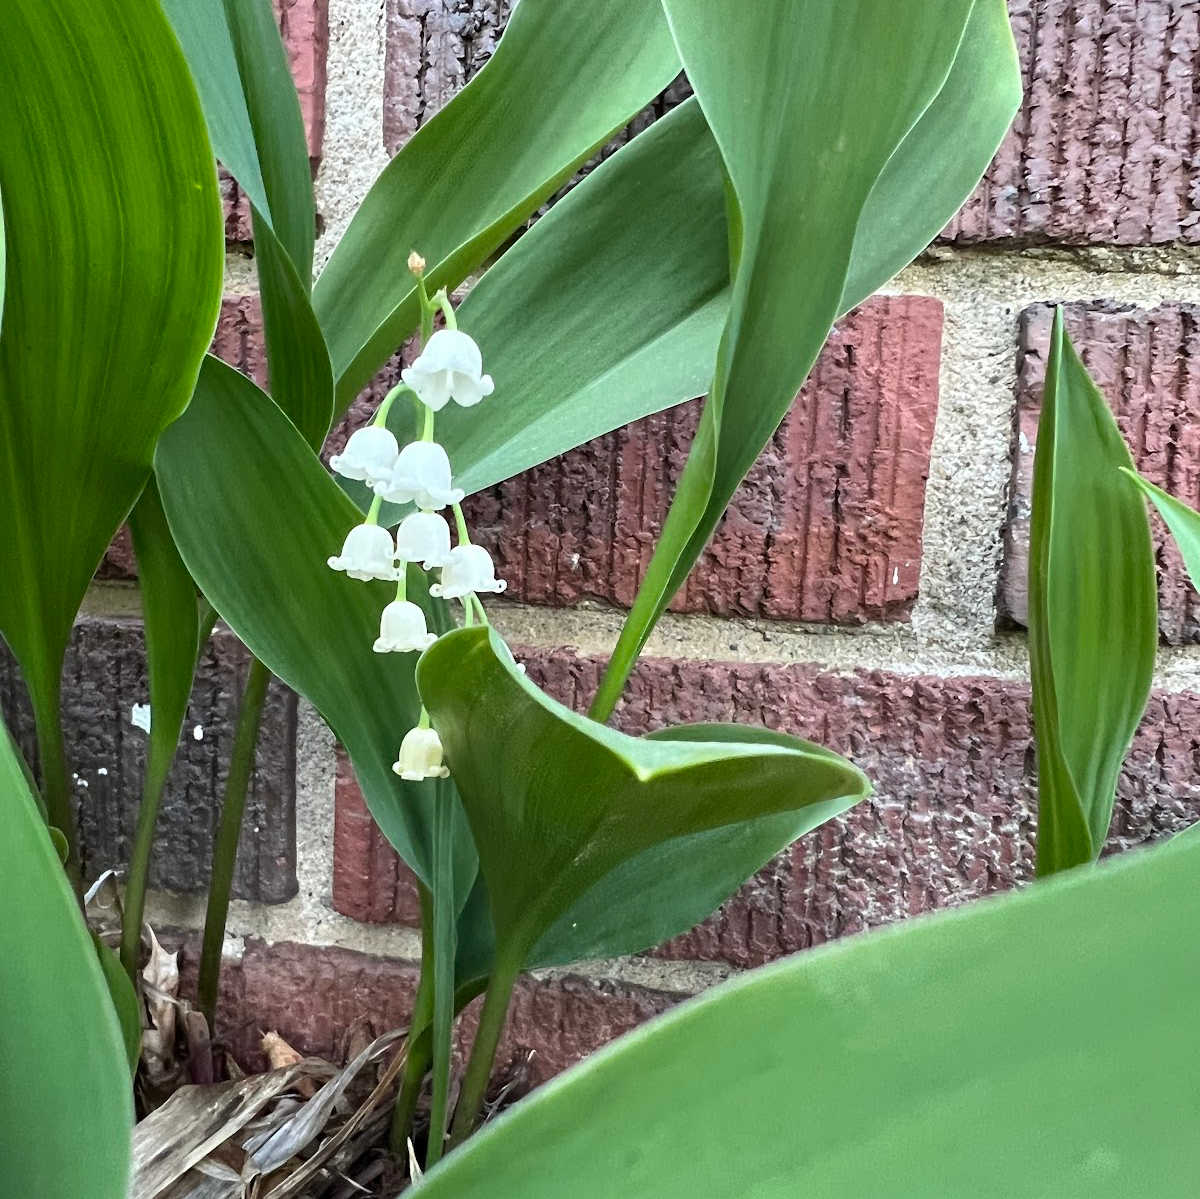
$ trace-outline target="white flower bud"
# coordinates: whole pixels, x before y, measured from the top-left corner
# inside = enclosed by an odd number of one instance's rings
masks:
[[[349,577],[364,581],[373,579],[395,581],[398,577],[395,561],[395,546],[387,530],[376,525],[363,524],[351,529],[345,540],[341,555],[328,558],[328,564],[332,569],[345,572]]]
[[[369,485],[385,480],[390,476],[398,457],[399,449],[395,436],[386,428],[381,426],[369,426],[356,430],[350,438],[342,454],[333,456],[330,460],[330,466],[337,473],[349,479],[366,481]]]
[[[444,517],[435,512],[419,512],[408,515],[400,524],[396,532],[396,555],[398,560],[405,563],[421,561],[426,571],[444,565],[451,555],[450,528]]]
[[[439,735],[433,728],[412,728],[405,736],[400,747],[397,761],[393,764],[392,771],[407,781],[419,781],[431,778],[446,778],[450,772],[443,762],[443,748]]]
[[[430,594],[442,598],[461,598],[470,593],[502,593],[506,588],[506,582],[495,577],[495,569],[491,556],[484,547],[472,544],[465,544],[454,547],[447,562],[442,568],[439,583],[429,586]]]
[[[460,502],[464,497],[464,492],[451,486],[451,471],[449,459],[443,447],[433,442],[420,441],[409,444],[400,451],[394,467],[388,479],[374,486],[375,492],[389,502],[400,504],[414,502],[420,509],[432,511]]]
[[[494,391],[492,376],[482,373],[482,357],[479,347],[469,335],[458,330],[442,329],[431,336],[423,352],[412,365],[402,371],[402,379],[416,393],[420,400],[436,413],[452,399],[462,407],[474,406]]]
[[[376,653],[424,651],[437,639],[435,634],[428,632],[425,615],[420,606],[407,601],[397,600],[388,604],[384,609],[381,617],[379,638],[375,641],[373,648]]]

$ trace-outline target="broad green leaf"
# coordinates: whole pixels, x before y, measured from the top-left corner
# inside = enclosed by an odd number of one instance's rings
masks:
[[[702,551],[737,487],[786,413],[841,310],[865,285],[862,278],[848,282],[860,227],[877,194],[873,231],[883,239],[864,259],[887,271],[907,260],[929,229],[930,211],[897,225],[885,219],[892,196],[913,201],[912,171],[925,181],[930,164],[919,150],[949,122],[941,109],[908,151],[903,147],[949,82],[975,0],[938,0],[918,5],[897,5],[891,0],[850,0],[834,6],[814,0],[763,0],[731,20],[727,0],[662,0],[680,53],[727,170],[733,290],[713,384],[660,541],[595,702],[595,713],[607,717],[650,630]],[[962,163],[950,175],[961,186],[998,141],[996,95],[1013,90],[989,88],[982,91],[982,121],[973,129],[969,109],[960,114]],[[1011,46],[984,29],[969,41],[975,62],[1016,78]],[[958,79],[946,105],[963,93]]]
[[[1131,470],[1124,470],[1153,503],[1165,523],[1179,549],[1193,587],[1200,589],[1200,514],[1185,504]]]
[[[315,220],[312,182],[305,129],[289,65],[270,0],[165,0],[164,6],[175,27],[200,90],[216,154],[250,199],[272,397],[314,446],[320,446],[328,430],[333,409],[333,378],[328,352],[310,300]]]
[[[120,1031],[97,955],[4,728],[0,724],[0,815],[5,833],[0,839],[0,878],[4,879],[5,909],[0,925],[0,1158],[0,1194],[7,1196],[86,1196],[90,1199],[125,1199],[129,1167],[132,1112],[130,1077]]]
[[[394,597],[395,585],[358,582],[328,568],[326,559],[340,551],[346,532],[361,519],[292,424],[256,386],[232,368],[211,357],[206,359],[190,409],[160,439],[155,461],[156,475],[172,535],[188,570],[216,610],[253,653],[276,675],[315,705],[347,749],[374,820],[426,885],[432,883],[433,788],[403,782],[390,770],[401,738],[417,722],[420,707],[410,662],[400,656],[373,653],[382,608]],[[468,888],[474,871],[469,841],[459,847],[456,874]],[[414,599],[421,599],[418,571],[409,573]]]
[[[470,1199],[649,1196],[659,1199],[760,1199],[963,1196],[1004,1199],[1016,1194],[1057,1199],[1191,1199],[1200,1165],[1200,1103],[1190,1062],[1196,1053],[1195,998],[1200,979],[1194,932],[1200,920],[1200,841],[1146,852],[1003,897],[811,951],[728,983],[625,1036],[494,1120],[414,1189],[421,1199]]]
[[[200,107],[177,42],[154,0],[14,0],[6,5],[0,59],[7,106],[0,127],[0,189],[4,193],[7,291],[0,347],[0,507],[8,521],[0,546],[0,630],[20,662],[38,715],[43,757],[60,758],[55,746],[61,661],[75,614],[103,551],[145,485],[157,433],[185,407],[216,321],[222,280],[223,228],[215,172]],[[46,785],[52,820],[65,831],[71,827],[63,770]]]
[[[1149,697],[1157,639],[1157,614],[1154,556],[1145,508],[1137,490],[1120,471],[1132,469],[1132,461],[1108,405],[1088,375],[1065,332],[1060,309],[1055,316],[1035,455],[1029,559],[1029,644],[1039,781],[1038,873],[1048,874],[1090,861],[1099,855],[1109,826],[1119,770]]]
[[[311,174],[304,125],[285,50],[274,17],[271,0],[162,0],[162,5],[183,48],[202,100],[215,155],[235,178],[261,219],[271,228],[307,288],[311,276],[315,221]]]
[[[442,111],[412,137],[372,187],[316,285],[313,301],[329,344],[338,390],[338,409],[342,411],[419,322],[418,299],[405,263],[414,247],[427,259],[429,286],[456,285],[487,258],[565,181],[580,163],[676,77],[680,65],[659,5],[651,0],[596,0],[586,5],[563,4],[558,0],[521,0],[488,64]]]
[[[607,874],[646,851],[680,838],[818,804],[824,816],[847,806],[843,797],[864,795],[868,787],[856,768],[826,751],[812,753],[773,741],[705,741],[632,738],[578,715],[549,698],[522,675],[502,641],[487,628],[471,628],[446,634],[422,656],[416,672],[421,695],[439,732],[479,851],[480,869],[487,886],[499,958],[519,968],[546,931]]]

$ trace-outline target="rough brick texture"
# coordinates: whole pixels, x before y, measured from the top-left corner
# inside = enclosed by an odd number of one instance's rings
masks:
[[[216,1028],[241,1066],[255,1071],[266,1067],[259,1044],[264,1031],[277,1030],[300,1051],[340,1062],[345,1056],[350,1035],[363,1040],[408,1023],[417,982],[416,965],[338,949],[248,940],[241,962],[225,964]],[[498,1052],[496,1076],[515,1079],[518,1092],[540,1084],[614,1038],[669,1007],[681,996],[621,985],[568,977],[542,983],[525,977],[517,986],[505,1033]],[[478,1000],[461,1019],[456,1033],[459,1064],[475,1030]],[[184,948],[183,974],[186,987],[193,975],[195,947],[190,941]]]
[[[1065,308],[1067,328],[1095,380],[1112,405],[1139,470],[1152,481],[1190,505],[1200,505],[1200,308],[1172,303],[1150,311],[1107,304],[1073,304]],[[1050,305],[1036,305],[1021,313],[1017,407],[1013,467],[1000,599],[1001,619],[1024,626],[1027,616],[1028,547],[1033,461],[1053,312]],[[1157,515],[1152,518],[1159,575],[1159,622],[1162,639],[1173,644],[1200,642],[1200,600],[1189,582],[1180,555]]]
[[[89,878],[126,864],[142,785],[147,735],[131,723],[131,706],[149,701],[142,631],[135,621],[86,618],[76,626],[64,673],[64,723],[85,872]],[[236,708],[249,658],[229,632],[218,631],[203,654],[178,752],[162,804],[151,872],[151,886],[181,891],[206,889],[218,807],[234,735]],[[296,892],[294,810],[296,701],[293,693],[275,683],[264,712],[234,885],[237,897],[279,903]],[[32,719],[14,662],[0,646],[0,711],[31,763],[36,758]]]
[[[634,734],[665,724],[712,720],[758,723],[817,740],[849,755],[875,782],[874,797],[797,842],[753,879],[712,918],[659,951],[667,957],[720,960],[745,968],[834,938],[1010,888],[1033,877],[1036,812],[1033,745],[1026,686],[987,678],[904,677],[877,672],[837,675],[810,667],[643,660],[616,717],[621,727]],[[1155,694],[1122,774],[1109,852],[1158,839],[1200,819],[1200,695]],[[583,709],[599,678],[600,662],[563,652],[521,653],[531,677],[561,701]],[[346,876],[383,878],[393,895],[403,893],[379,833],[353,840],[342,832],[335,840],[335,853]],[[413,921],[412,910],[397,903],[390,914],[365,890],[334,895],[338,909],[359,919]],[[361,804],[345,783],[338,795],[339,808]]]
[[[329,39],[328,0],[272,0],[285,45],[298,94],[308,140],[310,160],[315,171],[321,157],[325,122],[326,66]],[[225,215],[227,241],[248,242],[252,239],[249,201],[232,178],[223,168],[220,173],[221,189]]]
[[[925,484],[937,406],[942,310],[938,300],[908,296],[875,299],[839,323],[799,398],[736,495],[716,534],[673,606],[677,610],[821,622],[903,619],[917,597]],[[528,602],[561,605],[588,598],[629,606],[647,566],[693,437],[700,406],[692,403],[646,419],[474,497],[467,510],[474,538],[492,549],[512,596]]]
[[[1141,244],[1200,240],[1197,226],[1200,167],[1195,151],[1197,124],[1193,76],[1200,43],[1200,6],[1192,0],[1008,0],[1025,82],[1025,101],[1013,128],[978,190],[946,232],[966,243],[1007,238],[1080,244]]]
[[[829,623],[904,620],[918,593],[925,485],[937,407],[943,307],[928,296],[876,297],[839,323],[795,405],[736,495],[718,531],[673,606],[675,610]],[[628,607],[636,594],[692,440],[700,406],[690,404],[644,419],[469,499],[466,507],[473,538],[493,551],[510,598],[561,607],[587,598]],[[364,423],[399,370],[399,354],[331,436],[326,450],[342,445],[351,428]]]

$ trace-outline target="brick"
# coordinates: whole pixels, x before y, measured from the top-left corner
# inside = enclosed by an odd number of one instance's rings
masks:
[[[64,673],[64,724],[85,873],[89,878],[127,863],[142,785],[147,735],[131,724],[131,705],[149,702],[142,630],[135,620],[85,618],[76,626]],[[162,803],[151,873],[151,886],[178,891],[206,890],[211,850],[248,656],[232,634],[218,630],[202,657],[178,752]],[[235,896],[279,903],[297,893],[294,802],[296,697],[279,683],[273,683],[263,717],[234,884]],[[32,719],[16,665],[5,650],[0,656],[0,710],[31,763],[37,757]]]
[[[876,298],[840,322],[796,403],[733,499],[729,511],[673,607],[679,611],[836,623],[906,619],[918,594],[925,485],[937,405],[942,312],[940,302],[923,296]],[[693,437],[700,405],[689,404],[649,417],[472,498],[467,509],[473,537],[493,551],[512,597],[531,603],[562,605],[592,599],[629,607],[645,572]]]
[[[1086,365],[1112,406],[1139,470],[1149,479],[1190,505],[1200,505],[1200,308],[1170,303],[1150,311],[1107,303],[1066,305],[1066,325]],[[1049,305],[1035,305],[1021,313],[1015,442],[999,606],[1002,623],[1024,626],[1027,619],[1028,542],[1034,454],[1053,311]],[[1159,623],[1162,640],[1173,645],[1200,641],[1200,600],[1189,583],[1180,555],[1157,515],[1152,517],[1159,581]]]
[[[393,922],[415,927],[420,927],[420,904],[416,878],[383,836],[369,813],[346,753],[338,747],[335,788],[334,857],[331,905],[338,911],[361,921],[375,923]]]
[[[1033,875],[1036,822],[1034,755],[1027,686],[990,678],[905,677],[876,671],[837,675],[810,666],[734,664],[647,659],[639,664],[615,720],[632,734],[663,725],[709,720],[756,723],[816,740],[850,756],[877,787],[873,797],[797,842],[752,879],[712,918],[662,948],[662,956],[750,967],[840,937],[1027,883]],[[1155,693],[1125,766],[1108,847],[1111,853],[1162,838],[1200,819],[1200,695]],[[598,681],[602,662],[561,651],[519,652],[532,678],[562,702],[582,711]],[[346,837],[335,837],[335,860],[350,857],[365,850]],[[371,853],[389,854],[381,835],[374,830]],[[388,918],[411,924],[411,915],[396,908]],[[356,911],[338,905],[348,915],[363,918],[364,898]]]
[[[323,148],[329,35],[328,0],[273,0],[274,11],[282,34],[299,100],[308,142],[310,160],[314,173],[319,164]],[[251,219],[249,202],[237,183],[225,170],[220,170],[220,183],[225,216],[227,242],[246,243],[252,240]]]
[[[418,975],[412,963],[370,956],[338,948],[321,948],[285,942],[270,945],[250,939],[240,962],[225,964],[216,1028],[244,1069],[259,1070],[266,1066],[258,1043],[263,1032],[276,1029],[300,1052],[339,1061],[344,1057],[347,1030],[355,1028],[370,1037],[405,1025],[410,1016]],[[546,1081],[602,1045],[669,1007],[680,996],[617,984],[567,977],[541,983],[525,977],[518,984],[497,1058],[496,1076],[516,1077],[519,1092]],[[456,1058],[460,1067],[477,1022],[478,1000],[460,1020]],[[185,985],[193,975],[194,962],[184,962]],[[194,957],[194,944],[188,943],[184,953]]]
[[[1193,99],[1195,63],[1200,44],[1200,7],[1192,0],[1008,0],[1019,49],[1026,98],[1014,125],[981,185],[946,232],[961,243],[1014,239],[1030,242],[1135,245],[1199,241],[1197,201],[1200,165],[1194,151],[1198,120]]]

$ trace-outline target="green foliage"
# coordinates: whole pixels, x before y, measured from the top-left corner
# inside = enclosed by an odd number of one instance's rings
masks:
[[[650,631],[704,548],[733,494],[789,408],[843,306],[862,217],[884,176],[883,196],[915,198],[918,189],[909,172],[926,181],[930,167],[918,150],[929,143],[923,133],[905,153],[904,142],[945,89],[972,13],[974,0],[898,5],[892,0],[848,0],[837,5],[770,0],[749,7],[732,22],[724,0],[663,0],[682,60],[718,146],[727,176],[727,202],[733,282],[730,308],[709,396],[657,548],[592,709],[599,718],[608,716]],[[952,182],[970,185],[976,164],[981,170],[1016,107],[1020,89],[1010,41],[994,22],[969,41],[974,66],[988,64],[1002,82],[979,93],[987,115],[977,129],[959,111],[963,152]],[[891,270],[920,249],[931,211],[925,208],[898,236],[894,216],[887,248],[877,260]],[[982,0],[999,8],[1004,0]]]
[[[1168,528],[1178,547],[1193,587],[1200,589],[1200,514],[1139,475],[1131,469],[1125,468],[1130,477],[1152,502]]]
[[[521,967],[540,938],[607,874],[640,855],[674,841],[770,815],[814,809],[810,826],[842,811],[870,790],[862,773],[830,752],[746,729],[741,737],[699,741],[695,730],[676,737],[633,738],[583,717],[549,698],[520,672],[503,642],[487,628],[473,628],[447,633],[422,656],[417,673],[421,695],[442,738],[478,849],[498,943],[498,955]],[[689,872],[722,871],[722,863],[700,860],[688,853]],[[677,873],[669,881],[676,893],[687,890],[690,879]],[[683,896],[666,902],[695,907],[694,898]]]
[[[488,64],[457,97],[415,134],[381,174],[351,222],[315,288],[314,303],[331,349],[340,412],[419,323],[419,301],[405,262],[414,247],[427,259],[429,287],[455,286],[482,263],[563,183],[583,160],[661,91],[679,71],[678,57],[658,4],[644,0],[594,0],[586,5],[564,4],[557,0],[521,0]]]
[[[1088,375],[1065,332],[1060,310],[1054,323],[1035,458],[1029,565],[1029,646],[1039,770],[1038,872],[1045,875],[1096,859],[1109,828],[1118,772],[1149,696],[1157,639],[1154,557],[1144,505],[1123,471],[1132,468],[1132,461],[1108,405]]]
[[[630,1196],[780,1199],[884,1195],[892,1199],[925,1199],[932,1194],[1004,1199],[1016,1193],[1067,1199],[1184,1199],[1193,1195],[1200,1157],[1194,1077],[1182,1064],[1195,1044],[1194,998],[1200,979],[1194,936],[1200,916],[1200,842],[1194,840],[1040,884],[1025,892],[820,948],[731,982],[624,1037],[495,1120],[416,1188],[422,1199],[461,1199]]]
[[[15,0],[6,6],[0,59],[7,109],[0,127],[0,192],[4,193],[7,291],[0,347],[0,509],[6,513],[6,535],[0,539],[0,630],[20,661],[38,719],[46,798],[53,822],[70,836],[72,824],[58,721],[58,693],[63,653],[79,604],[105,548],[146,483],[156,436],[185,406],[216,320],[221,285],[223,228],[214,167],[197,98],[175,39],[153,0]]]
[[[0,878],[4,879],[5,907],[0,933],[0,1193],[6,1196],[86,1196],[90,1199],[126,1199],[132,1105],[126,1054],[100,963],[7,734],[0,724]],[[118,966],[115,974],[129,986]]]

